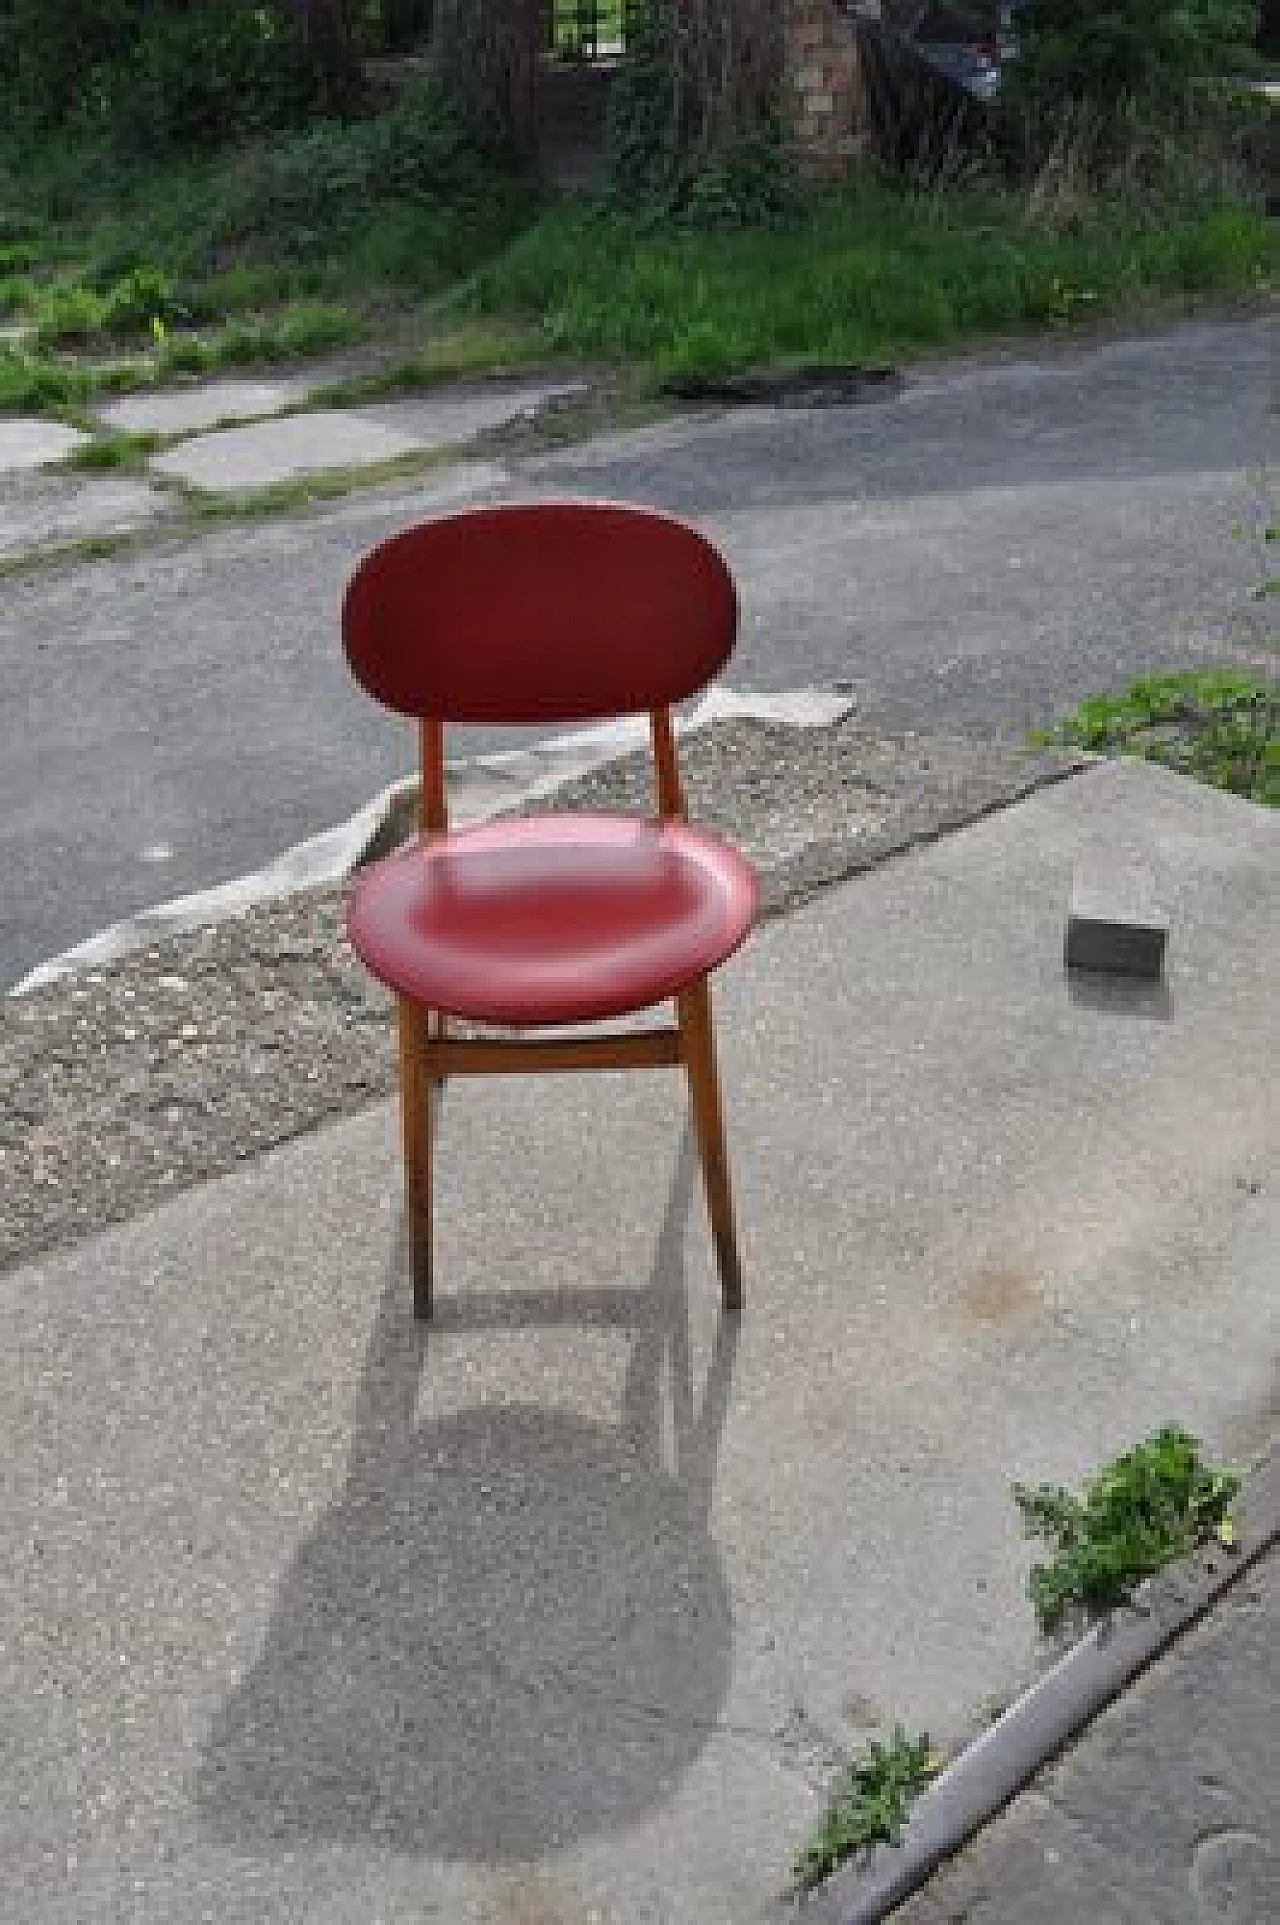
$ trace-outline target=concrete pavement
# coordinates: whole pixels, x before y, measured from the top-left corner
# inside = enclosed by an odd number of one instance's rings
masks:
[[[721,1318],[680,1096],[665,1077],[449,1087],[439,1155],[440,1314],[425,1341],[410,1325],[400,1237],[395,1116],[383,1106],[3,1280],[10,1601],[4,1915],[23,1920],[483,1921],[485,1925],[737,1925],[770,1913],[841,1756],[895,1717],[948,1741],[985,1698],[1018,1688],[1038,1663],[1011,1478],[1075,1480],[1166,1418],[1187,1422],[1215,1454],[1247,1459],[1274,1431],[1280,1145],[1274,957],[1280,932],[1276,818],[1154,768],[1106,765],[854,881],[764,931],[724,976],[718,1009],[749,1299],[740,1321]],[[1070,875],[1084,850],[1125,847],[1157,875],[1173,915],[1167,995],[1069,992],[1060,963]]]

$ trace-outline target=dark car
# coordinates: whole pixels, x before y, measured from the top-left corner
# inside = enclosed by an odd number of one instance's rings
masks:
[[[978,100],[991,103],[999,95],[1003,67],[1017,55],[1016,22],[1026,0],[934,0],[909,8],[892,31],[923,62],[946,81]]]

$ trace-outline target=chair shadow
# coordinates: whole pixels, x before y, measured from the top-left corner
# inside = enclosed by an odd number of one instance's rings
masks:
[[[682,1238],[697,1171],[687,1126],[648,1288],[494,1292],[442,1302],[429,1329],[414,1324],[398,1249],[365,1358],[345,1486],[284,1576],[260,1655],[216,1716],[197,1769],[194,1798],[204,1833],[249,1851],[323,1839],[497,1864],[530,1859],[583,1835],[624,1826],[669,1796],[714,1729],[730,1684],[733,1627],[727,1583],[708,1525],[718,1448],[729,1400],[738,1324],[722,1314],[700,1406],[692,1384]],[[531,1320],[633,1331],[619,1428],[532,1403],[477,1406],[436,1418],[416,1414],[451,1332],[524,1328]],[[677,1462],[674,1476],[661,1464],[663,1367],[669,1367]]]

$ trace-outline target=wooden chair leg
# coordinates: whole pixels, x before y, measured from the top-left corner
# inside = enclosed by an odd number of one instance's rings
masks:
[[[444,1013],[437,1011],[431,1013],[428,1035],[431,1041],[445,1041],[448,1036],[448,1019]],[[433,1091],[443,1088],[446,1078],[438,1074],[431,1078],[431,1087]]]
[[[692,1109],[725,1309],[735,1310],[742,1307],[743,1294],[717,1067],[709,985],[705,979],[680,995],[677,1002],[683,1054],[689,1080]]]
[[[431,1081],[429,1070],[430,1017],[425,1009],[403,997],[398,1001],[401,1113],[406,1213],[412,1266],[415,1319],[428,1320],[432,1310]]]

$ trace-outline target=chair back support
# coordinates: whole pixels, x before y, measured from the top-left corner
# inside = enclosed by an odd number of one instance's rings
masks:
[[[662,709],[699,691],[725,666],[736,639],[738,611],[733,579],[717,550],[691,526],[653,510],[610,503],[553,502],[481,507],[427,521],[389,538],[365,558],[350,581],[343,608],[343,645],[354,676],[380,703],[401,714],[463,724],[523,725],[595,720]]]

